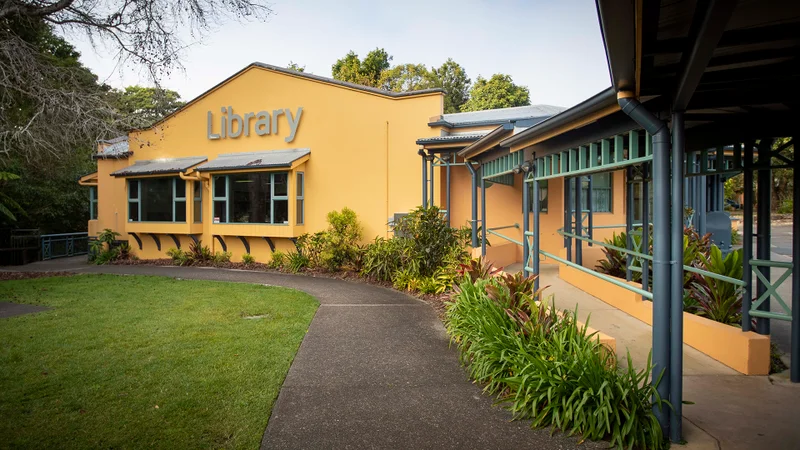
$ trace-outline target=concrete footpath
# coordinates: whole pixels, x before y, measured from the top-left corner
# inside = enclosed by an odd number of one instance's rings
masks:
[[[480,387],[471,383],[459,362],[456,350],[450,347],[444,328],[431,307],[415,298],[389,289],[334,279],[217,269],[140,266],[87,266],[82,258],[29,265],[24,270],[70,271],[146,275],[267,284],[299,289],[316,297],[321,304],[291,367],[273,409],[262,444],[264,449],[313,448],[453,448],[489,448],[582,449],[607,448],[607,443],[584,442],[558,434],[552,436],[549,429],[531,430],[528,421],[512,421],[509,413],[493,404],[493,399],[482,394]]]

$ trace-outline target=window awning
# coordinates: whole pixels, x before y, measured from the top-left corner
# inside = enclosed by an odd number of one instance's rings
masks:
[[[294,163],[299,160],[311,154],[309,148],[295,148],[297,149],[276,150],[255,152],[224,154],[215,159],[197,167],[196,170],[205,172],[255,169],[278,168],[291,168]]]
[[[110,175],[117,177],[124,177],[163,174],[174,174],[185,171],[198,164],[205,162],[208,158],[204,156],[189,157],[166,159],[145,160],[137,161],[132,165],[114,172]]]

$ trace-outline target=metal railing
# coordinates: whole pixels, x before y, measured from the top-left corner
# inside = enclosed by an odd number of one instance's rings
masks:
[[[486,232],[488,233],[506,240],[520,246],[523,246],[523,242],[502,234],[497,232],[496,230],[499,230],[512,228],[519,229],[520,227],[518,223],[512,224],[514,225],[500,226],[491,228],[487,228]]]
[[[793,268],[793,264],[788,262],[772,261],[751,259],[750,264],[751,268],[761,282],[766,288],[764,293],[752,302],[749,314],[752,317],[792,321],[792,314],[791,310],[777,291],[778,287],[792,275]],[[757,267],[777,268],[786,270],[775,283],[771,283]],[[782,313],[778,312],[764,311],[758,309],[768,298],[772,298],[776,299],[785,312]]]
[[[88,232],[80,232],[78,233],[68,233],[41,235],[40,238],[42,260],[47,260],[56,258],[83,255],[88,254]]]

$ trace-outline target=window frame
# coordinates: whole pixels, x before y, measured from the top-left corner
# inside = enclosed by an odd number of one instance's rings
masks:
[[[187,200],[185,187],[183,197],[177,197],[177,186],[179,182],[187,183],[179,177],[166,176],[164,177],[132,178],[127,179],[128,202],[127,217],[127,222],[142,223],[188,223],[188,217],[186,217]],[[142,220],[142,183],[149,179],[156,179],[159,178],[166,178],[172,181],[171,186],[172,220],[168,221],[150,221]],[[177,203],[183,202],[184,212],[184,221],[176,221]],[[137,207],[137,220],[131,219],[130,214],[131,203],[136,203]],[[136,182],[137,190],[137,194],[135,199],[131,198],[131,182]]]
[[[203,195],[202,180],[196,180],[192,182],[193,195],[192,199],[193,205],[193,212],[192,223],[203,223],[203,218],[202,207],[203,201],[202,199]]]
[[[305,213],[304,207],[305,205],[305,174],[301,171],[297,171],[295,178],[296,182],[295,191],[295,225],[304,225]]]
[[[98,191],[98,186],[89,186],[89,192],[90,220],[97,220],[99,214]]]
[[[291,215],[289,214],[285,222],[275,222],[275,201],[286,201],[288,214],[290,209],[289,205],[291,194],[290,185],[292,173],[300,173],[291,171],[275,171],[273,172],[244,172],[217,174],[212,176],[212,217],[215,217],[216,206],[217,202],[225,202],[224,212],[225,214],[224,220],[221,216],[219,222],[214,221],[213,224],[240,225],[257,225],[280,226],[291,226]],[[269,206],[270,222],[230,222],[231,213],[230,209],[232,204],[231,199],[231,178],[236,175],[248,175],[252,173],[260,174],[263,173],[269,175],[270,193]],[[275,195],[275,177],[282,174],[286,176],[286,195]],[[225,179],[225,196],[218,196],[216,192],[216,183],[218,179]]]
[[[548,214],[549,192],[549,180],[539,180],[540,198],[540,208],[539,213]],[[534,201],[533,196],[534,186],[535,182],[531,181],[532,182],[524,183],[528,186],[529,192],[529,211],[534,214]],[[542,190],[548,192],[548,195],[543,203],[541,195]],[[542,183],[544,183],[546,187],[542,188]]]

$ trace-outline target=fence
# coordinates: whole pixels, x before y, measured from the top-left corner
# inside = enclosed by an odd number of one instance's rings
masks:
[[[69,233],[42,235],[40,239],[42,260],[88,254],[88,232],[80,232],[78,233]]]

